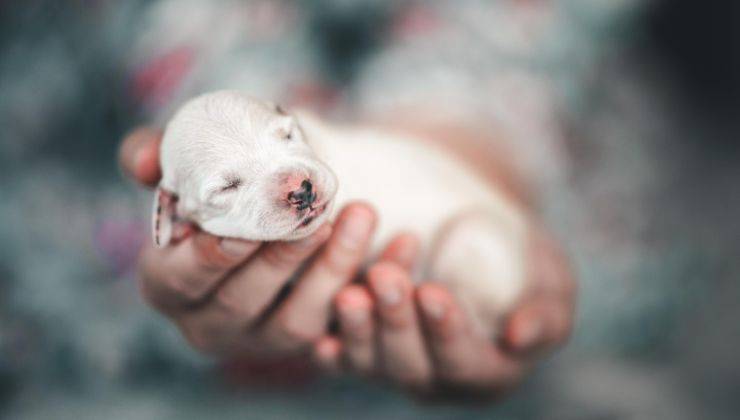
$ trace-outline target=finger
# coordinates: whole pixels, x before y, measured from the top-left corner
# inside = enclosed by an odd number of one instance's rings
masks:
[[[274,301],[280,291],[304,262],[329,238],[332,230],[330,224],[325,224],[308,237],[297,241],[285,242],[273,242],[265,244],[253,257],[249,262],[235,271],[225,280],[212,299],[202,311],[213,311],[225,318],[220,322],[237,324],[239,329],[246,330],[252,324],[257,321]]]
[[[413,285],[407,271],[393,263],[380,261],[368,270],[368,282],[377,303],[376,310],[378,320],[377,333],[384,374],[395,382],[407,387],[419,389],[430,383],[432,375],[431,363],[425,348],[424,342],[413,300]]]
[[[201,232],[197,232],[173,246],[160,249],[149,246],[143,251],[140,268],[142,293],[154,306],[167,313],[173,310],[199,301],[212,291],[221,278],[257,250],[261,243],[228,239],[223,239]]]
[[[230,273],[220,284],[218,288],[206,302],[198,307],[184,313],[178,319],[184,334],[194,346],[204,352],[212,354],[226,354],[245,349],[256,351],[263,350],[253,346],[255,332],[249,329],[264,318],[267,310],[274,302],[280,291],[293,274],[310,255],[325,242],[331,232],[331,226],[327,224],[321,227],[310,236],[299,241],[285,242],[274,242],[266,244],[256,252],[248,262]]]
[[[374,336],[374,322],[372,318],[373,301],[371,296],[365,287],[357,285],[348,285],[338,293],[335,300],[335,305],[337,309],[341,338],[343,346],[344,359],[348,369],[360,375],[367,376],[374,371],[376,363]]]
[[[296,284],[294,289],[265,326],[266,339],[278,346],[295,347],[314,340],[323,334],[327,326],[334,296],[345,284],[351,281],[363,260],[369,246],[376,219],[374,211],[366,204],[351,204],[344,209],[339,216],[332,236],[322,251],[310,265]]]
[[[159,161],[159,147],[162,135],[161,131],[153,128],[144,127],[135,130],[126,136],[120,148],[119,155],[119,163],[124,172],[138,182],[148,186],[155,186],[161,176]]]
[[[572,271],[565,256],[555,241],[543,232],[539,231],[534,234],[532,241],[530,282],[533,286],[531,291],[510,315],[503,329],[502,342],[507,349],[520,356],[532,357],[553,349],[565,342],[571,333],[575,309],[576,285]]]
[[[563,344],[571,336],[573,320],[573,305],[562,300],[534,299],[525,303],[515,310],[505,324],[503,338],[505,346],[515,354],[532,357],[551,350]]]
[[[423,323],[426,329],[429,347],[435,361],[437,377],[443,384],[450,384],[456,387],[467,387],[484,392],[500,390],[514,385],[522,376],[525,365],[518,360],[507,357],[502,353],[486,337],[479,337],[473,334],[465,315],[449,292],[443,286],[427,283],[418,288],[417,298],[421,310]]]
[[[341,365],[340,363],[342,350],[343,350],[341,341],[338,338],[330,336],[324,336],[318,340],[314,345],[313,352],[313,359],[315,364],[325,373],[332,375],[337,374],[341,372]]]
[[[417,261],[420,250],[420,243],[418,238],[416,235],[409,233],[403,233],[396,236],[386,247],[381,255],[380,260],[387,260],[395,263],[404,269],[410,271],[413,269]]]

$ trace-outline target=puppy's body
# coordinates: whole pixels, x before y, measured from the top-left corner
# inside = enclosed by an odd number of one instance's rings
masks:
[[[500,318],[516,301],[524,285],[524,249],[526,224],[522,212],[492,185],[485,182],[461,162],[415,139],[376,130],[328,125],[305,112],[291,117],[278,108],[233,92],[223,91],[204,95],[186,104],[167,127],[162,148],[162,191],[168,191],[177,197],[177,205],[168,207],[179,216],[197,223],[205,230],[217,235],[266,240],[293,240],[309,235],[336,209],[353,200],[365,200],[378,210],[380,220],[373,247],[377,251],[397,232],[410,231],[420,236],[423,246],[421,277],[443,282],[455,293],[472,317],[475,327],[481,334],[494,335]],[[155,217],[155,238],[160,239],[156,234],[168,224],[168,217]],[[157,205],[160,213],[167,213],[168,204],[161,193]],[[260,166],[241,170],[240,166]],[[287,145],[298,140],[302,145]],[[237,191],[232,188],[238,178]]]

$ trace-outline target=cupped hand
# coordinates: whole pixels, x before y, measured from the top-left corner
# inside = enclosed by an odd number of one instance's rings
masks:
[[[148,302],[175,322],[189,342],[197,349],[207,354],[223,356],[244,352],[278,355],[292,354],[307,349],[326,333],[335,294],[354,277],[365,257],[376,222],[375,212],[365,204],[355,203],[347,206],[340,212],[333,226],[326,224],[309,237],[299,241],[263,243],[221,238],[196,230],[167,247],[158,250],[150,244],[144,247],[140,259],[140,288]],[[125,173],[139,183],[152,188],[160,179],[159,156],[160,131],[144,128],[132,132],[124,141],[120,150],[120,163]]]
[[[532,235],[528,291],[504,322],[500,338],[497,342],[475,335],[465,313],[452,295],[442,284],[429,282],[414,286],[409,273],[420,245],[412,235],[399,235],[387,247],[381,260],[368,269],[366,285],[353,284],[345,286],[336,296],[335,303],[340,325],[338,334],[324,336],[314,345],[314,356],[319,365],[330,371],[346,371],[391,382],[420,397],[442,400],[456,399],[491,400],[501,396],[523,380],[536,361],[567,341],[572,329],[576,290],[576,285],[565,258],[554,241],[542,233]]]

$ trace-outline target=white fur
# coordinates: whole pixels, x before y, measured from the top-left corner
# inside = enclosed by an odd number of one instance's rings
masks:
[[[312,234],[330,214],[330,208],[305,227],[301,227],[295,211],[279,204],[282,193],[280,173],[298,173],[309,178],[318,192],[317,202],[340,208],[350,200],[365,200],[378,210],[380,220],[373,247],[376,252],[396,232],[409,231],[419,234],[423,245],[423,277],[447,283],[473,317],[477,329],[483,334],[494,335],[500,318],[516,301],[524,285],[524,250],[527,226],[521,211],[491,185],[483,181],[459,161],[421,142],[376,130],[328,125],[308,114],[284,115],[273,105],[253,99],[233,91],[220,91],[198,97],[185,104],[167,126],[161,152],[163,176],[160,187],[178,196],[177,211],[179,217],[198,223],[205,230],[216,235],[257,240],[294,240]],[[220,192],[230,177],[238,177],[244,181],[237,189]],[[285,139],[285,132],[293,133],[290,140]]]
[[[331,197],[335,194],[337,186],[336,178],[330,169],[319,160],[305,141],[294,117],[279,115],[272,105],[252,99],[233,91],[221,91],[197,97],[184,105],[167,125],[161,148],[162,179],[159,187],[178,195],[177,213],[180,218],[196,222],[202,229],[221,236],[247,238],[255,240],[291,240],[304,237],[313,232],[328,215],[329,210],[306,228],[298,230],[299,221],[286,216],[286,211],[277,205],[277,179],[284,170],[302,173],[321,186],[321,196]],[[221,192],[231,178],[240,179],[241,185],[233,190]],[[293,137],[289,140],[283,138],[287,133]]]

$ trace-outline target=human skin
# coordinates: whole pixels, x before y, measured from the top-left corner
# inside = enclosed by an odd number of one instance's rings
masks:
[[[453,295],[437,282],[412,283],[410,273],[420,245],[414,235],[400,232],[366,270],[363,282],[353,283],[366,256],[378,215],[365,203],[351,203],[340,211],[334,223],[325,225],[303,241],[262,243],[223,239],[195,230],[165,249],[145,246],[140,257],[141,291],[149,303],[172,320],[195,349],[218,358],[243,353],[278,355],[308,354],[327,372],[343,371],[392,382],[415,395],[444,399],[462,396],[484,399],[496,398],[520,382],[537,360],[565,342],[572,331],[576,286],[567,262],[556,242],[540,228],[532,228],[528,260],[529,286],[523,298],[507,318],[498,343],[476,337]],[[120,163],[125,172],[138,183],[150,187],[156,186],[160,176],[158,153],[161,131],[143,127],[128,134],[120,149]],[[308,261],[288,296],[278,301],[278,293],[298,269]],[[330,335],[326,327],[335,312],[339,322],[339,332]]]

